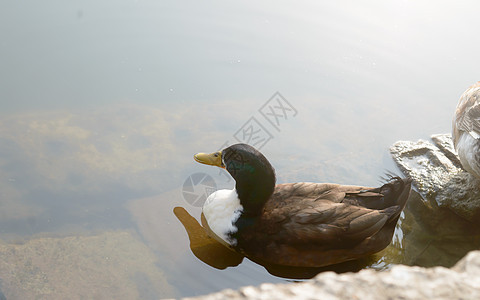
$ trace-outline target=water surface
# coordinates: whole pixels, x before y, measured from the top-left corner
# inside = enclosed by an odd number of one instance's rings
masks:
[[[377,186],[386,170],[397,172],[387,150],[395,140],[427,138],[432,134],[450,132],[452,114],[460,94],[476,80],[476,61],[480,43],[473,37],[480,24],[475,12],[478,4],[474,1],[451,4],[404,1],[350,1],[336,3],[265,1],[261,3],[210,1],[201,4],[191,1],[86,1],[74,4],[55,0],[40,3],[33,1],[3,3],[0,13],[0,208],[0,267],[1,290],[11,298],[113,298],[123,293],[128,298],[152,299],[198,295],[223,289],[265,282],[289,281],[244,258],[236,267],[214,268],[193,255],[184,225],[174,213],[175,206],[200,221],[200,208],[185,197],[185,183],[194,174],[209,174],[217,188],[233,187],[232,179],[213,168],[195,163],[192,154],[219,150],[220,146],[246,140],[246,127],[261,124],[263,143],[257,144],[276,169],[278,182],[311,181]],[[406,240],[406,235],[419,230],[409,210],[392,246],[363,265],[383,270],[393,263],[429,265],[451,265],[470,245],[448,250],[452,258],[435,263],[417,258],[427,238],[418,235]],[[275,103],[288,103],[290,110],[276,120],[264,117],[265,111]],[[196,184],[192,194],[204,191]],[[442,243],[459,242],[452,237]]]

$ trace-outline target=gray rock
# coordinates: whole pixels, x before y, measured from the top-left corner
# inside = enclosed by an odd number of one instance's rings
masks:
[[[432,135],[431,138],[432,140],[435,144],[452,163],[458,168],[459,168],[463,169],[457,153],[454,147],[451,135],[449,134],[438,134],[436,135]]]
[[[400,141],[395,143],[390,150],[393,158],[403,173],[411,177],[417,190],[425,201],[433,199],[439,207],[444,207],[449,209],[461,217],[469,221],[480,221],[480,186],[477,179],[462,169],[460,162],[454,149],[450,135],[443,134],[432,136],[433,144],[428,141],[420,140],[416,142],[406,141]]]
[[[426,268],[397,265],[386,271],[363,270],[357,273],[338,274],[331,272],[321,273],[311,281],[301,283],[285,284],[263,284],[258,287],[244,287],[237,291],[227,290],[201,297],[184,299],[202,299],[206,300],[223,299],[321,299],[325,300],[344,299],[370,299],[374,300],[387,299],[480,299],[480,251],[472,251],[451,269],[442,267]]]
[[[399,223],[402,234],[400,239],[401,245],[399,252],[396,256],[393,263],[426,267],[444,266],[442,267],[452,267],[470,251],[480,249],[480,228],[454,213],[449,208],[439,208],[434,200],[425,201],[418,193],[412,192],[411,196],[404,211],[405,218],[401,218]]]

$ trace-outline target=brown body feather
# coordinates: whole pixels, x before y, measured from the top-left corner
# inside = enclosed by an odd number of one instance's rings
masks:
[[[355,259],[377,252],[385,248],[390,242],[400,213],[404,207],[410,191],[410,180],[397,178],[377,189],[354,186],[348,186],[335,184],[303,183],[280,184],[275,186],[274,193],[266,203],[261,215],[251,224],[240,229],[235,235],[238,241],[238,249],[253,259],[284,265],[310,267],[318,267]]]

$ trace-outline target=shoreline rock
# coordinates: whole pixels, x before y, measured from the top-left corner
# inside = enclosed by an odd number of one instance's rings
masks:
[[[428,141],[420,140],[416,142],[408,141],[398,141],[389,149],[394,160],[402,172],[413,179],[414,186],[425,201],[435,200],[437,206],[447,208],[459,216],[471,222],[480,222],[480,182],[473,176],[463,169],[454,148],[450,135],[446,134],[432,135],[432,140],[434,144]]]
[[[212,300],[223,299],[318,299],[326,300],[347,299],[370,299],[374,300],[387,299],[401,299],[405,300],[414,299],[480,299],[480,251],[472,251],[467,255],[452,268],[436,267],[431,268],[411,267],[397,264],[387,271],[377,271],[366,269],[356,273],[337,274],[333,272],[327,272],[319,274],[311,281],[299,283],[273,284],[263,284],[257,287],[250,286],[244,287],[236,291],[229,289],[220,292],[198,297],[184,299]]]

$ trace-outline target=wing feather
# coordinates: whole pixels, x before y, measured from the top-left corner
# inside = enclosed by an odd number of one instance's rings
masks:
[[[270,200],[266,210],[270,214],[264,218],[271,226],[269,231],[278,242],[287,242],[318,243],[335,241],[340,242],[352,242],[362,240],[377,233],[385,224],[389,218],[390,210],[379,210],[367,208],[359,205],[367,201],[377,201],[383,198],[382,194],[370,188],[355,186],[348,186],[333,184],[303,183],[278,185],[271,202]],[[275,201],[275,197],[289,200],[283,201]],[[277,225],[271,225],[273,221]]]
[[[477,83],[465,91],[460,98],[459,103],[456,110],[454,122],[454,129],[466,132],[472,135],[473,137],[478,139],[480,136],[480,83]]]
[[[290,242],[298,241],[304,243],[318,243],[335,241],[342,242],[352,242],[362,240],[371,236],[378,232],[385,224],[389,217],[387,213],[342,203],[334,203],[326,201],[316,201],[324,204],[311,208],[307,208],[298,210],[289,218],[285,218],[278,230],[278,234],[277,238],[279,242],[285,238]]]

